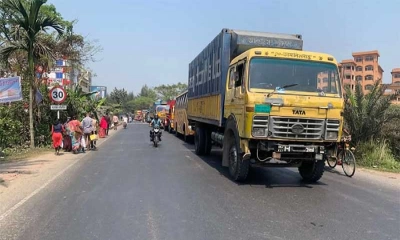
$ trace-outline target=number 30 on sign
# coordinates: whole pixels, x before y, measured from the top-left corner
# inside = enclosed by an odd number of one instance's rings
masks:
[[[65,101],[67,96],[66,92],[63,88],[59,86],[56,86],[52,88],[49,93],[51,101],[54,103],[60,104],[64,102]]]

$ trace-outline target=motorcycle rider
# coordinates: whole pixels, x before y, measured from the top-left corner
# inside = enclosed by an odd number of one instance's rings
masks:
[[[159,120],[157,113],[154,117],[154,118],[150,123],[151,128],[152,126],[152,130],[150,130],[150,140],[153,141],[154,135],[154,128],[158,126],[159,128],[161,125],[161,123],[160,118]],[[161,142],[161,132],[159,132],[159,139]]]

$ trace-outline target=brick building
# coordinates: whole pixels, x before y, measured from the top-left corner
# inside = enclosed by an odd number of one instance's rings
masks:
[[[375,51],[356,52],[352,54],[353,59],[344,60],[339,64],[340,72],[343,83],[342,85],[344,86],[348,85],[353,91],[357,82],[361,83],[364,93],[366,93],[371,90],[374,84],[378,81],[382,84],[383,72],[384,72],[382,68],[379,64],[379,59],[380,55],[378,51],[374,50]]]

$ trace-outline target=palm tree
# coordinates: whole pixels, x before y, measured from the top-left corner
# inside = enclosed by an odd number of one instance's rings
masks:
[[[398,118],[398,114],[392,114],[388,111],[391,104],[391,101],[397,98],[398,94],[386,95],[384,94],[386,89],[378,80],[369,92],[365,94],[360,83],[356,84],[354,93],[350,88],[346,87],[345,108],[344,115],[345,123],[350,131],[353,140],[356,144],[363,141],[367,141],[373,138],[380,137],[382,133],[382,129],[384,125],[395,118]]]
[[[50,49],[40,44],[39,35],[44,32],[49,28],[55,29],[60,36],[64,31],[59,21],[55,17],[47,16],[40,13],[40,9],[48,0],[4,0],[3,5],[10,13],[9,23],[14,42],[10,41],[7,46],[2,49],[0,53],[4,60],[9,60],[12,55],[18,52],[22,52],[26,53],[28,62],[26,75],[30,85],[29,94],[29,117],[30,139],[30,147],[35,148],[35,135],[33,111],[34,97],[37,89],[37,85],[35,82],[35,65],[38,60],[38,54],[51,56],[52,54]]]

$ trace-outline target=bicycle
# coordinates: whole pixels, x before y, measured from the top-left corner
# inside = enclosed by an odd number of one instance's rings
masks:
[[[356,168],[356,161],[353,152],[355,149],[354,147],[350,147],[351,135],[350,135],[346,137],[343,137],[338,146],[335,150],[336,152],[336,156],[332,156],[328,158],[327,162],[330,168],[334,168],[338,165],[336,164],[342,165],[342,168],[346,176],[351,177],[354,175]]]

